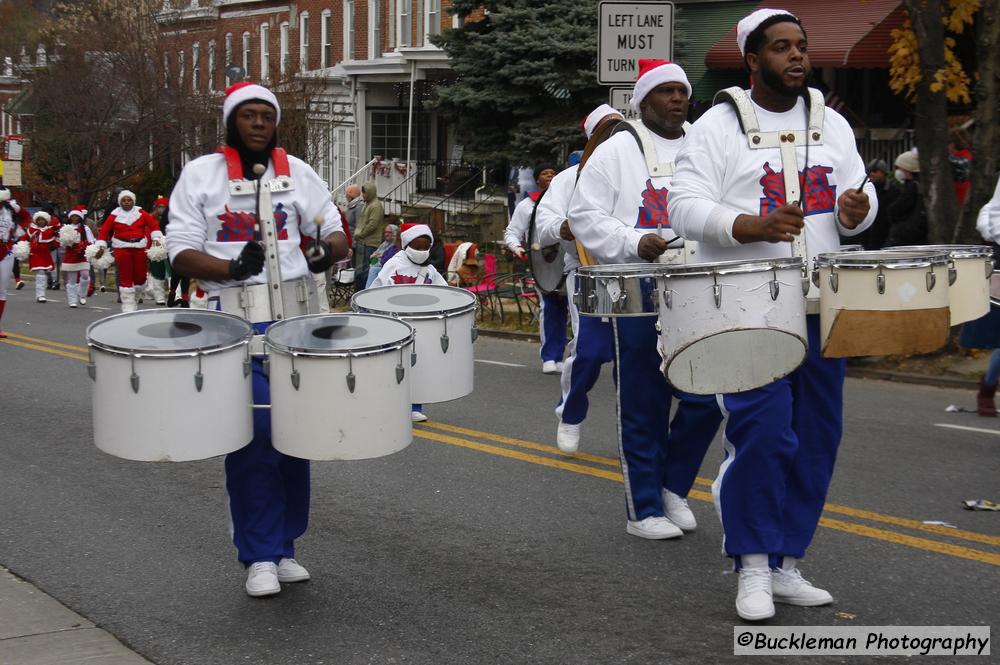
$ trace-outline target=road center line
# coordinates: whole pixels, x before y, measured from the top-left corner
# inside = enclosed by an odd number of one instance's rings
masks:
[[[935,423],[934,426],[945,428],[991,434],[996,435],[1000,435],[1000,430],[984,428],[980,428],[941,423]]]
[[[509,363],[505,362],[480,359],[475,359],[475,362],[479,363],[510,367],[525,367],[524,364]]]

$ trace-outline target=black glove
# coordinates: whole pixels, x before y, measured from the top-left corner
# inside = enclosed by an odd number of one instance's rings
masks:
[[[309,270],[313,273],[319,273],[324,272],[332,266],[333,262],[332,251],[327,242],[319,241],[312,244],[306,252],[306,258]]]
[[[265,261],[265,253],[261,244],[255,241],[248,241],[238,257],[230,261],[229,268],[229,273],[232,279],[241,281],[260,273],[263,269]]]

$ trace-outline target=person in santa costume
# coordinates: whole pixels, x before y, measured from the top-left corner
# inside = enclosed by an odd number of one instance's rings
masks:
[[[69,212],[66,224],[60,227],[59,240],[64,249],[64,256],[62,266],[62,274],[69,307],[74,308],[85,304],[90,284],[90,266],[85,256],[85,249],[95,241],[92,231],[84,222],[88,210],[84,206],[78,205]]]
[[[48,212],[38,211],[33,216],[27,232],[30,245],[29,268],[35,275],[35,287],[36,301],[40,303],[46,303],[45,293],[47,286],[49,273],[55,269],[52,252],[57,242],[57,228],[51,224],[51,217]]]
[[[148,264],[149,272],[148,287],[151,287],[153,299],[156,305],[167,305],[167,290],[171,274],[165,248],[159,250],[164,254],[164,259],[156,260],[149,258]],[[166,197],[160,196],[155,199],[151,216],[156,220],[159,230],[164,234],[168,221],[168,208],[169,202]]]
[[[243,81],[228,87],[221,112],[227,144],[219,152],[194,159],[185,166],[169,199],[168,249],[173,270],[193,278],[221,310],[248,317],[259,335],[273,322],[267,297],[269,272],[258,229],[257,182],[287,185],[273,188],[271,203],[283,289],[299,284],[347,255],[347,244],[340,213],[332,202],[328,187],[310,166],[277,147],[277,128],[282,114],[276,95],[263,86]],[[307,529],[310,494],[310,461],[285,455],[272,446],[270,412],[264,409],[254,409],[254,438],[247,446],[225,457],[225,472],[233,539],[239,560],[246,569],[245,593],[255,598],[279,594],[282,584],[310,580],[310,572],[295,560],[295,542]],[[252,356],[254,403],[270,404],[270,385],[261,356]],[[262,308],[238,309],[244,293],[254,293]],[[299,247],[302,233],[319,239],[306,253]],[[283,300],[286,317],[292,308],[302,306]]]
[[[114,257],[120,285],[119,291],[123,312],[135,311],[137,307],[137,299],[146,283],[148,265],[146,251],[152,243],[163,243],[163,235],[156,220],[149,214],[136,205],[136,195],[128,190],[124,190],[118,194],[118,206],[108,216],[100,228],[96,244],[100,249],[95,257],[100,258],[110,242]]]
[[[30,225],[30,218],[27,212],[12,197],[9,189],[0,186],[0,320],[2,320],[7,298],[7,291],[13,272],[13,267],[17,262],[13,254],[13,246],[25,233],[24,227]],[[7,337],[0,327],[0,338]]]
[[[622,129],[595,149],[581,173],[570,204],[568,219],[574,236],[599,264],[654,263],[672,261],[681,244],[665,212],[675,155],[685,140],[685,125],[692,89],[684,70],[676,64],[662,60],[641,60],[631,102],[641,122],[618,126]],[[656,317],[611,317],[617,389],[621,464],[623,472],[627,514],[626,533],[646,539],[672,539],[698,528],[696,519],[686,500],[702,461],[723,418],[714,396],[684,394],[667,382],[661,368]],[[671,401],[678,399],[676,412],[671,420]]]

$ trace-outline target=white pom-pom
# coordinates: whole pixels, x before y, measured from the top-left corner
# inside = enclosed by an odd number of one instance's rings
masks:
[[[149,261],[162,261],[167,259],[168,255],[167,249],[162,243],[154,241],[153,243],[146,251]]]
[[[85,257],[91,264],[95,268],[101,270],[109,268],[114,262],[114,257],[111,250],[101,245],[91,244],[85,249]],[[105,249],[104,254],[99,258],[95,258],[96,254],[101,248]]]
[[[13,250],[13,254],[16,259],[20,261],[26,261],[30,255],[30,242],[23,240],[14,244]]]
[[[74,225],[64,225],[59,228],[58,241],[61,246],[66,247],[70,247],[78,244],[81,240],[81,236],[78,228]]]

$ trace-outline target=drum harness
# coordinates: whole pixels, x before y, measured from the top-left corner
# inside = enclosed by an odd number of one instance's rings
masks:
[[[536,245],[534,241],[536,226],[536,214],[542,199],[548,190],[543,190],[535,201],[529,220],[528,235],[528,253],[529,265],[535,278],[535,286],[544,293],[553,293],[564,290],[566,275],[564,268],[560,279],[555,287],[550,289],[542,288],[538,280],[538,274],[534,266],[533,256],[537,253],[541,255],[541,259],[547,263],[553,263],[559,258],[562,251],[561,244],[559,243],[535,249]]]
[[[805,212],[806,208],[803,189],[808,185],[809,145],[822,145],[825,114],[825,101],[821,92],[813,88],[807,88],[808,94],[803,95],[806,101],[807,129],[762,132],[750,97],[743,88],[735,86],[717,92],[712,104],[729,103],[736,113],[740,127],[746,137],[750,150],[779,148],[781,157],[786,204],[797,205]],[[791,255],[803,260],[803,292],[808,292],[810,265],[804,230],[792,240]],[[799,174],[796,151],[799,146],[805,146],[805,161],[803,175]],[[807,300],[807,314],[819,314],[819,302]]]

